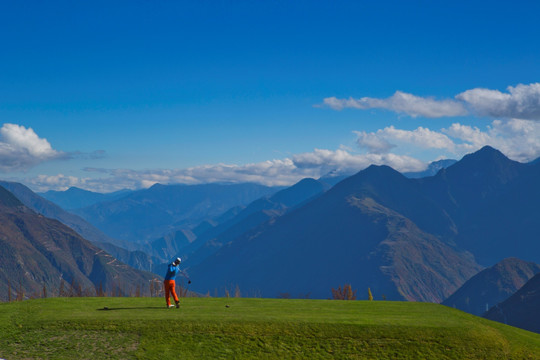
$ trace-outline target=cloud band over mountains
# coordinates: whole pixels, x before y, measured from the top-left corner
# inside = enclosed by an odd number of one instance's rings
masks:
[[[486,130],[482,130],[477,127],[457,123],[453,123],[450,127],[438,130],[431,130],[422,126],[412,130],[406,130],[398,129],[393,126],[386,127],[373,132],[357,131],[357,145],[369,153],[378,154],[383,154],[398,148],[435,149],[455,157],[460,157],[467,153],[473,152],[486,145],[497,148],[509,157],[517,161],[526,162],[533,160],[540,156],[540,122],[512,119],[507,121],[493,120]]]
[[[341,110],[346,108],[363,109],[383,109],[415,117],[421,116],[428,118],[453,117],[468,115],[486,116],[495,118],[516,119],[540,121],[540,83],[532,83],[528,85],[520,84],[514,87],[509,85],[506,92],[495,90],[480,88],[471,89],[458,94],[452,99],[436,99],[432,97],[422,97],[400,91],[396,91],[390,98],[375,98],[369,97],[341,99],[334,97],[325,98],[320,106],[327,107],[336,110]]]
[[[315,149],[310,152],[295,154],[285,158],[241,165],[224,164],[204,165],[183,169],[149,169],[145,170],[86,168],[89,177],[79,177],[59,175],[42,175],[28,179],[24,182],[34,189],[40,191],[51,189],[65,189],[74,186],[101,192],[105,192],[128,188],[135,189],[148,187],[156,183],[169,184],[177,183],[188,184],[198,184],[216,182],[229,183],[252,182],[268,185],[290,185],[306,177],[317,178],[331,172],[338,174],[351,174],[361,170],[372,164],[389,166],[401,172],[421,171],[426,168],[428,162],[418,159],[423,150],[435,150],[439,158],[453,158],[458,159],[487,145],[495,147],[514,160],[525,162],[533,160],[540,156],[540,122],[513,119],[507,121],[495,120],[484,130],[457,122],[446,128],[435,130],[423,127],[412,130],[404,130],[390,126],[373,132],[355,131],[356,141],[359,151],[343,147],[337,150]]]
[[[419,171],[425,168],[424,162],[405,155],[389,154],[355,154],[343,149],[334,150],[316,149],[312,152],[293,155],[291,158],[280,159],[242,165],[220,164],[199,166],[183,169],[153,169],[145,170],[86,168],[90,176],[83,178],[62,175],[39,175],[24,182],[37,191],[45,191],[49,189],[66,189],[73,186],[100,192],[107,192],[127,188],[136,189],[149,187],[156,183],[169,184],[198,184],[218,182],[223,183],[235,183],[252,182],[272,186],[287,186],[307,177],[318,178],[332,171],[350,174],[365,168],[372,164],[388,165],[401,171]]]

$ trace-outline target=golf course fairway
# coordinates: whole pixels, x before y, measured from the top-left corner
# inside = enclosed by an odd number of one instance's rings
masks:
[[[0,358],[9,360],[18,359],[540,359],[540,335],[476,317],[454,309],[430,303],[375,301],[352,301],[222,298],[181,298],[181,308],[166,309],[162,298],[124,298],[96,297],[92,298],[50,298],[0,304]]]

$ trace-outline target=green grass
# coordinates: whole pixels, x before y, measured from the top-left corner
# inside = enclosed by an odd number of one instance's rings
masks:
[[[162,298],[55,298],[0,304],[0,358],[5,359],[214,359],[479,359],[540,359],[540,335],[496,323],[436,304],[398,302],[261,299],[183,298],[181,309],[166,309]]]

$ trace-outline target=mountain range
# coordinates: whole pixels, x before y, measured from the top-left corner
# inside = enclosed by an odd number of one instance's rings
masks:
[[[485,147],[430,177],[410,179],[385,166],[372,166],[340,182],[322,195],[283,215],[272,219],[228,240],[227,244],[189,268],[192,278],[198,278],[196,289],[203,292],[234,286],[265,296],[276,296],[280,293],[303,294],[310,293],[315,297],[329,297],[331,288],[348,282],[360,289],[369,287],[389,299],[403,299],[441,302],[484,266],[491,266],[507,257],[518,257],[528,261],[540,262],[539,229],[536,225],[540,217],[536,204],[540,201],[540,191],[537,185],[540,179],[540,167],[537,163],[523,164],[510,160],[496,149]]]
[[[138,289],[147,289],[156,276],[150,273],[136,270],[121,262],[83,238],[73,230],[60,222],[37,213],[25,206],[11,193],[0,185],[0,298],[3,300],[47,295],[52,296],[73,294],[88,295],[111,291],[118,295],[133,293]]]
[[[440,302],[480,269],[470,254],[454,248],[437,237],[424,231],[411,220],[412,217],[429,229],[435,224],[444,224],[451,228],[452,222],[441,212],[436,212],[436,206],[429,199],[422,196],[416,183],[391,168],[384,166],[373,166],[341,182],[313,200],[283,215],[256,227],[236,238],[221,249],[191,269],[192,277],[208,291],[228,285],[236,285],[248,292],[260,292],[262,296],[276,297],[280,293],[288,293],[295,296],[306,294],[318,298],[327,298],[331,289],[348,282],[366,291],[369,286],[373,292],[388,299],[433,301]],[[416,210],[419,206],[425,208],[431,216],[424,218]],[[406,203],[415,203],[413,208],[406,208]],[[402,214],[392,209],[403,209]]]
[[[204,293],[222,293],[237,286],[246,295],[326,298],[331,296],[331,289],[348,283],[364,294],[369,287],[376,299],[428,301],[440,302],[452,296],[460,299],[452,305],[458,307],[466,282],[501,267],[500,278],[511,280],[513,288],[505,283],[502,287],[507,295],[520,285],[513,280],[525,281],[531,274],[518,273],[525,268],[534,273],[534,266],[525,262],[540,263],[539,227],[540,212],[536,205],[540,200],[540,161],[524,164],[510,160],[497,150],[485,147],[457,162],[442,162],[436,175],[420,178],[407,177],[386,166],[372,166],[352,176],[342,178],[331,176],[317,180],[306,178],[288,189],[270,188],[251,184],[227,185],[156,185],[150,189],[132,192],[112,201],[100,202],[76,211],[101,228],[108,236],[124,234],[124,240],[145,251],[127,251],[115,245],[102,243],[103,247],[140,267],[161,273],[162,264],[174,256],[181,256],[193,282],[194,290]],[[500,301],[490,294],[488,304]],[[514,256],[525,260],[503,260]],[[486,266],[491,268],[478,274]]]

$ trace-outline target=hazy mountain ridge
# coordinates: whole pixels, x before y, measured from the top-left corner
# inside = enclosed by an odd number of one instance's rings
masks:
[[[315,198],[325,192],[330,187],[326,183],[310,178],[305,178],[288,188],[281,190],[269,197],[264,197],[254,201],[234,216],[219,222],[216,226],[199,235],[195,241],[177,254],[177,256],[187,259],[187,265],[192,266],[198,263],[221,248],[226,243],[233,240],[237,237],[265,222],[282,215],[288,211],[305,203]]]
[[[86,190],[75,187],[71,187],[64,191],[59,191],[49,190],[49,191],[37,194],[61,207],[66,210],[69,210],[81,208],[93,205],[100,202],[113,201],[128,195],[132,190],[125,189],[109,193],[99,193]]]
[[[156,239],[185,226],[185,222],[193,224],[219,215],[231,208],[238,205],[245,205],[258,198],[275,192],[275,188],[254,184],[240,184],[224,185],[216,184],[194,185],[163,185],[157,184],[148,189],[136,191],[118,200],[99,203],[83,209],[73,211],[112,237],[131,242],[146,242]]]

